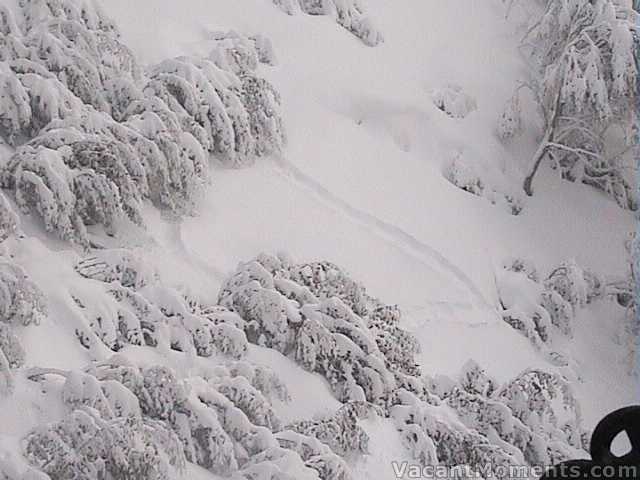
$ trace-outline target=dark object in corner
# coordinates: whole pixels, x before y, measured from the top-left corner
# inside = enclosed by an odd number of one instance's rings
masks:
[[[602,479],[615,480],[640,480],[640,405],[622,408],[608,415],[598,424],[592,435],[590,449],[592,460],[570,460],[559,464],[551,468],[542,476],[541,480],[567,479],[582,480]],[[626,432],[631,445],[631,450],[619,458],[611,452],[613,440],[622,432]]]

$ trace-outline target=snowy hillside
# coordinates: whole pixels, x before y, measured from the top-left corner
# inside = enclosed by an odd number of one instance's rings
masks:
[[[637,321],[631,260],[635,207],[631,114],[635,84],[633,13],[625,0],[600,0],[595,7],[555,12],[560,0],[534,2],[389,0],[0,0],[0,477],[8,480],[79,479],[390,479],[399,477],[392,464],[463,466],[543,466],[586,455],[590,431],[605,413],[638,400]],[[523,33],[538,19],[547,30],[532,40],[542,45],[580,14],[609,27],[597,32],[607,49],[597,61],[578,38],[570,54],[539,60],[522,46]],[[522,187],[540,150],[545,154],[533,181],[533,197]]]

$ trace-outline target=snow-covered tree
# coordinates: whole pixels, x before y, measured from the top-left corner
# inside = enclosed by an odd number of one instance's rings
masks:
[[[299,10],[309,15],[328,15],[334,18],[338,24],[360,39],[365,45],[373,47],[378,45],[384,41],[383,36],[376,28],[370,18],[366,14],[362,0],[272,0],[275,5],[289,15],[293,15]]]
[[[629,165],[634,144],[632,128],[637,71],[634,59],[633,46],[634,18],[623,3],[612,0],[546,0],[542,14],[533,23],[525,35],[523,46],[531,51],[532,59],[540,72],[541,80],[530,85],[540,109],[544,132],[538,148],[528,167],[523,189],[530,196],[533,192],[532,183],[542,161],[548,157],[567,179],[592,185],[610,194],[622,207],[636,209],[637,199],[632,188],[633,167]]]
[[[162,450],[158,440],[160,436],[170,435],[159,423],[146,423],[140,418],[134,416],[105,420],[94,409],[84,408],[76,410],[59,422],[53,425],[41,427],[27,437],[25,451],[28,460],[48,474],[51,480],[64,480],[72,478],[91,480],[98,478],[113,479],[134,478],[148,480],[168,480],[175,477],[174,470],[182,468],[182,464],[172,464]]]
[[[23,269],[16,264],[0,258],[0,322],[16,325],[21,324],[22,325],[37,324],[46,316],[46,303],[43,295],[39,288],[33,283]]]
[[[578,266],[574,260],[564,262],[552,270],[546,278],[540,279],[538,272],[534,265],[524,259],[512,259],[504,264],[505,272],[497,277],[501,304],[503,308],[503,317],[511,326],[520,331],[538,347],[551,342],[556,331],[571,337],[573,330],[572,324],[578,308],[582,308],[595,300],[604,296],[606,289],[605,283],[594,273]]]
[[[334,452],[342,456],[356,454],[369,454],[369,437],[359,424],[360,420],[371,417],[376,414],[382,414],[375,407],[364,402],[348,402],[332,415],[326,418],[315,420],[305,420],[296,422],[287,426],[287,429],[313,437],[328,445]]]
[[[11,235],[16,232],[19,224],[18,216],[13,210],[6,197],[0,190],[0,243],[7,239]]]
[[[82,290],[72,292],[72,297],[87,322],[90,331],[78,338],[95,338],[114,351],[118,351],[128,344],[154,346],[165,343],[167,348],[182,351],[193,350],[196,355],[206,357],[217,354],[238,360],[247,354],[247,339],[243,330],[244,321],[236,314],[223,307],[206,305],[165,284],[153,267],[136,253],[125,249],[104,249],[80,261],[76,266],[76,271],[84,277],[99,282],[105,295],[98,301],[85,295]],[[84,345],[90,349],[90,342]]]
[[[270,84],[256,74],[257,63],[275,63],[271,42],[263,36],[248,37],[232,32],[216,36],[210,58],[181,58],[164,61],[144,73],[133,55],[120,40],[116,27],[95,4],[78,0],[33,0],[19,3],[20,23],[14,20],[8,9],[3,9],[1,28],[6,33],[0,42],[0,137],[18,149],[9,162],[0,169],[0,186],[15,191],[19,207],[26,212],[34,211],[42,216],[47,230],[86,246],[89,242],[86,227],[100,226],[109,234],[115,234],[122,219],[142,225],[141,202],[149,198],[156,206],[181,214],[191,213],[201,188],[208,180],[208,152],[228,164],[238,166],[249,164],[256,158],[279,152],[285,143],[284,127],[279,111],[279,95]]]
[[[402,385],[421,395],[425,394],[415,359],[417,344],[414,338],[398,326],[400,314],[396,307],[387,306],[366,294],[365,289],[343,272],[339,267],[327,262],[296,264],[285,257],[274,257],[262,254],[255,260],[240,265],[237,272],[224,284],[219,296],[220,304],[236,312],[245,322],[245,331],[250,342],[276,349],[291,356],[305,368],[324,375],[340,401],[367,401],[384,408],[389,407],[395,387]]]

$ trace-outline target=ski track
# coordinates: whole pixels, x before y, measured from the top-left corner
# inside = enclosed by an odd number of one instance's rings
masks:
[[[307,175],[292,163],[281,156],[274,157],[275,169],[277,173],[301,187],[312,192],[317,198],[350,220],[360,225],[429,268],[438,270],[451,276],[457,283],[462,284],[473,300],[468,304],[471,308],[485,310],[492,317],[497,318],[497,311],[484,296],[468,275],[435,249],[399,227],[354,206],[330,191],[325,187]],[[460,302],[455,305],[464,305]]]

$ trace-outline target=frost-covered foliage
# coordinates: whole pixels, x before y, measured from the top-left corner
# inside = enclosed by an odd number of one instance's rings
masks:
[[[467,158],[462,152],[457,152],[446,165],[443,171],[443,175],[450,183],[463,190],[472,194],[486,199],[493,204],[503,206],[507,211],[513,215],[517,215],[523,210],[523,202],[518,193],[511,191],[506,184],[500,187],[484,178],[485,175],[480,174],[480,165],[476,166],[471,159]]]
[[[246,354],[247,342],[243,329],[243,320],[224,307],[203,305],[196,300],[164,284],[154,269],[134,252],[122,249],[108,250],[104,249],[76,264],[76,271],[81,275],[98,283],[106,295],[98,301],[81,291],[71,291],[76,306],[87,320],[87,328],[76,333],[82,345],[91,350],[99,342],[114,351],[118,351],[126,345],[159,346],[185,352],[193,352],[199,356],[207,357],[217,354],[238,359]]]
[[[259,36],[248,38],[233,32],[217,37],[209,59],[182,58],[165,61],[143,73],[131,52],[120,41],[116,26],[92,3],[79,0],[34,0],[20,3],[19,13],[23,21],[17,23],[6,8],[0,25],[5,33],[0,44],[0,136],[18,150],[0,171],[0,186],[15,191],[18,206],[25,212],[34,212],[43,218],[46,229],[67,240],[88,244],[86,227],[101,226],[109,234],[115,234],[123,219],[142,225],[141,203],[149,199],[158,207],[180,213],[191,212],[197,195],[208,180],[207,154],[212,153],[230,165],[246,165],[258,157],[279,151],[285,140],[277,93],[269,83],[254,74],[259,62],[273,63],[274,56],[268,40]]]
[[[386,306],[367,295],[365,290],[334,265],[325,262],[295,265],[289,258],[262,255],[255,260],[240,265],[237,271],[223,286],[219,296],[220,304],[236,312],[244,321],[245,332],[250,342],[275,349],[293,358],[307,370],[319,373],[325,377],[340,401],[368,402],[383,408],[389,407],[395,389],[402,385],[424,396],[424,391],[414,357],[417,350],[417,341],[398,327],[399,311],[394,307]]]
[[[491,457],[503,464],[549,465],[582,454],[587,445],[579,408],[568,382],[558,375],[537,370],[527,370],[502,386],[490,378],[477,363],[469,361],[457,379],[439,376],[430,380],[431,387],[439,393],[445,406],[450,407],[458,416],[454,419],[440,406],[429,405],[419,401],[403,392],[399,394],[403,401],[394,412],[394,417],[406,434],[406,440],[413,449],[417,459],[428,462],[438,461],[448,466],[465,465],[480,466]],[[417,426],[421,435],[412,435]]]
[[[0,322],[16,325],[20,325],[38,324],[43,317],[46,316],[46,306],[44,296],[40,290],[29,278],[25,271],[19,266],[0,257]]]
[[[362,40],[363,43],[368,46],[376,46],[383,42],[383,36],[376,28],[372,21],[366,14],[363,4],[363,0],[272,0],[274,4],[289,15],[293,15],[299,10],[309,15],[328,15],[334,18],[338,24]]]
[[[496,133],[498,137],[502,142],[507,143],[522,133],[522,114],[519,95],[514,95],[506,104],[499,118],[496,129]]]
[[[316,438],[330,447],[336,453],[343,456],[354,454],[368,454],[369,437],[359,424],[359,420],[370,417],[379,412],[371,405],[364,402],[348,402],[336,412],[327,418],[299,421],[287,426],[288,429]]]
[[[453,118],[464,118],[472,112],[477,110],[477,103],[474,98],[464,92],[461,86],[453,84],[449,84],[441,88],[434,89],[431,93],[431,97],[434,104],[437,108]]]
[[[537,270],[530,262],[520,259],[515,259],[504,263],[505,270],[498,275],[500,298],[503,308],[503,317],[506,322],[521,332],[537,346],[551,342],[556,331],[564,335],[572,335],[572,323],[577,309],[583,307],[604,295],[605,287],[601,279],[591,271],[580,268],[575,261],[564,262],[556,268],[544,279],[540,281]]]
[[[0,255],[0,377],[0,393],[10,393],[13,388],[13,379],[11,370],[22,366],[25,358],[25,353],[18,337],[14,332],[14,328],[19,325],[38,324],[46,315],[46,305],[44,297],[41,291],[28,277],[24,270],[14,263],[10,262]]]
[[[165,456],[157,437],[170,434],[157,424],[147,423],[136,417],[124,417],[106,421],[94,410],[88,408],[74,411],[58,423],[38,430],[28,435],[25,451],[26,456],[32,464],[47,473],[52,480],[111,478],[134,478],[144,480],[167,480],[174,478],[173,467]]]
[[[13,210],[4,194],[0,190],[0,243],[7,239],[11,235],[15,233],[18,227],[19,223],[17,215]]]
[[[534,19],[523,40],[523,46],[529,50],[540,80],[528,85],[536,97],[544,124],[543,138],[528,170],[524,185],[527,194],[532,195],[532,181],[542,161],[548,157],[555,167],[560,169],[564,178],[589,184],[608,193],[624,208],[636,209],[637,201],[634,189],[634,101],[637,73],[634,57],[633,36],[635,30],[634,17],[628,9],[628,3],[615,0],[546,0],[540,16]]]
[[[26,440],[25,452],[28,459],[55,479],[133,478],[140,479],[175,478],[174,472],[182,470],[186,461],[193,462],[216,474],[251,480],[262,478],[288,480],[290,471],[296,471],[302,480],[351,479],[347,464],[316,438],[288,430],[283,431],[269,401],[240,371],[252,372],[254,382],[259,374],[248,365],[235,364],[228,368],[222,365],[202,369],[201,375],[181,379],[169,368],[158,366],[139,368],[121,355],[91,367],[84,373],[32,368],[28,375],[36,381],[51,375],[64,377],[60,395],[71,412],[62,422],[40,428],[30,434]]]

